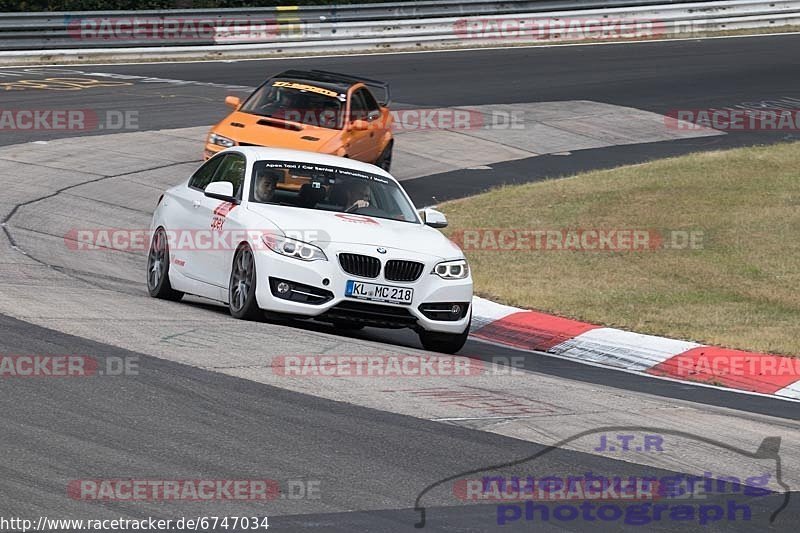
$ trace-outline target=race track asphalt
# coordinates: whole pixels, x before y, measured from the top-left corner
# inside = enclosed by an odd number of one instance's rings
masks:
[[[590,473],[636,479],[675,476],[679,472],[508,438],[501,435],[359,407],[222,375],[96,343],[0,316],[0,353],[29,354],[79,354],[99,360],[135,360],[136,375],[3,380],[0,444],[4,452],[0,504],[3,517],[99,519],[174,519],[204,516],[268,516],[270,527],[279,531],[414,531],[421,515],[413,507],[419,496],[427,521],[424,531],[530,531],[531,521],[523,520],[498,527],[498,503],[452,505],[452,493],[425,493],[429,486],[454,475],[487,468],[486,475],[535,476]],[[269,479],[279,484],[282,495],[268,501],[90,501],[70,496],[66,487],[77,480],[112,479],[157,480],[162,479]],[[724,506],[732,500],[751,506],[751,520],[724,521],[726,531],[748,531],[769,526],[770,516],[785,505],[785,494],[750,497],[731,491],[709,495],[702,504]],[[641,531],[641,525],[597,524],[585,521],[552,521],[556,523],[536,523],[536,530],[609,531]],[[800,508],[792,495],[774,523],[786,527],[800,518]],[[648,530],[685,532],[682,522],[668,520],[648,525]],[[304,487],[315,497],[293,497],[290,487]],[[522,465],[488,470],[488,466],[515,462]],[[623,502],[623,510],[637,502]]]
[[[117,348],[0,315],[0,354],[76,354],[137,359],[142,372],[136,376],[77,379],[1,379],[3,465],[0,504],[3,516],[98,517],[165,517],[245,514],[272,515],[275,530],[364,531],[410,531],[419,515],[413,508],[416,496],[431,483],[457,473],[532,455],[544,445],[450,423],[431,421],[301,393]],[[3,108],[91,109],[95,112],[136,110],[141,131],[212,124],[228,112],[221,101],[227,93],[243,95],[269,75],[287,68],[320,68],[359,73],[391,82],[399,107],[481,105],[573,100],[605,102],[664,114],[672,110],[800,101],[800,76],[794,51],[800,48],[800,35],[597,46],[560,47],[254,61],[0,69],[0,83],[58,77],[104,78],[93,73],[110,73],[145,77],[130,79],[130,84],[70,91],[37,89],[3,91]],[[471,194],[500,183],[517,183],[695,151],[797,139],[797,132],[751,132],[704,138],[579,150],[567,155],[547,155],[409,180],[403,184],[420,205]],[[689,402],[696,408],[774,425],[775,433],[797,430],[798,404],[633,375],[470,341],[462,353],[485,360],[524,355],[525,369],[540,375],[590,384],[607,392],[656,395],[680,410]],[[268,504],[240,503],[183,504],[75,501],[64,488],[74,479],[129,477],[146,479],[231,478],[320,481],[323,496],[320,500],[282,498]],[[440,495],[428,502],[428,531],[530,530],[525,521],[498,528],[495,505],[456,505]],[[676,472],[559,448],[535,466],[545,473],[571,469],[635,476]],[[767,516],[781,505],[782,495],[753,501],[755,522],[724,522],[724,531],[767,528]],[[59,132],[2,131],[0,145],[109,133],[103,131]],[[350,338],[416,348],[414,334],[366,329]],[[585,521],[566,524],[536,524],[541,530],[620,530],[615,523],[604,528]],[[786,531],[800,516],[795,497],[771,528]],[[305,333],[339,334],[329,329],[295,324],[299,345]],[[666,531],[687,531],[681,522],[667,521],[646,527]]]

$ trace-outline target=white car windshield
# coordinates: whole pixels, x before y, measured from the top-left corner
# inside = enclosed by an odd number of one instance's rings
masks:
[[[416,211],[396,182],[376,174],[338,167],[309,163],[282,161],[257,161],[253,167],[249,198],[251,202],[289,206],[298,208],[350,213],[378,218],[415,223],[419,223]]]

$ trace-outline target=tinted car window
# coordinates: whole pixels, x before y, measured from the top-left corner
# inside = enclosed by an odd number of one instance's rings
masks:
[[[377,111],[378,114],[380,111],[379,105],[373,95],[367,90],[362,89],[358,92],[363,92],[363,96],[366,106],[367,110],[370,115],[374,115]]]
[[[245,167],[245,159],[242,155],[235,153],[229,153],[224,156],[215,173],[211,182],[229,182],[233,184],[234,196],[241,198],[241,189],[244,181]]]
[[[352,94],[351,104],[350,121],[359,120],[366,120],[368,115],[368,111],[365,99],[364,98],[364,90],[359,90]]]
[[[200,167],[191,178],[189,186],[203,191],[208,184],[211,183],[213,177],[222,160],[226,156],[218,156],[212,158]]]

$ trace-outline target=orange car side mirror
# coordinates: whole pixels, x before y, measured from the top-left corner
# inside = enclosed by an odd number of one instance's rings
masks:
[[[226,96],[225,101],[226,105],[227,105],[235,109],[236,109],[240,106],[241,102],[240,98],[235,96]]]
[[[370,125],[368,121],[364,120],[356,120],[351,123],[351,129],[357,131],[364,131],[369,129]]]

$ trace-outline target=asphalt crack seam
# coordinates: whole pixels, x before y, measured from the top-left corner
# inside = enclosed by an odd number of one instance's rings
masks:
[[[46,267],[75,280],[100,288],[120,292],[124,292],[117,289],[109,289],[97,283],[83,278],[82,276],[87,276],[125,284],[131,284],[131,280],[104,275],[99,275],[91,272],[72,269],[52,264],[27,252],[19,246],[8,224],[21,208],[55,197],[72,189],[86,185],[97,183],[105,180],[128,176],[145,172],[163,169],[196,162],[196,160],[169,163],[149,168],[112,175],[101,175],[96,173],[80,171],[89,174],[100,176],[99,177],[58,189],[47,195],[16,204],[6,216],[0,224],[13,250],[41,265]],[[31,163],[24,163],[34,166],[44,166]]]

